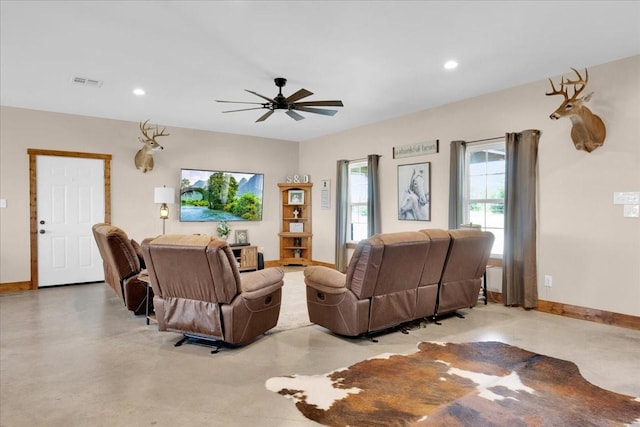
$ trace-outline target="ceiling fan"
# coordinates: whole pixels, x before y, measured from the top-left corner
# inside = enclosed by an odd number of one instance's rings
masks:
[[[262,106],[242,109],[222,111],[224,113],[262,109],[267,109],[268,111],[255,121],[260,122],[266,120],[276,110],[286,110],[286,114],[297,121],[304,119],[305,117],[293,110],[332,116],[336,114],[338,110],[314,108],[315,107],[343,107],[343,103],[339,100],[313,101],[297,102],[300,100],[314,94],[306,89],[301,89],[286,98],[282,93],[282,87],[285,86],[287,79],[280,77],[274,79],[276,85],[279,89],[279,93],[273,99],[250,90],[244,90],[261,98],[269,102],[253,102],[231,101],[216,100],[216,102],[227,103],[253,104]]]

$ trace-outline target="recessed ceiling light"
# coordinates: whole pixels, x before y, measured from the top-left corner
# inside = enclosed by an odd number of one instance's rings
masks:
[[[137,88],[133,90],[133,93],[138,96],[146,95],[144,89],[140,88]]]
[[[458,67],[458,63],[457,62],[453,60],[448,60],[450,61],[445,62],[444,67],[445,69],[450,70],[454,69]]]

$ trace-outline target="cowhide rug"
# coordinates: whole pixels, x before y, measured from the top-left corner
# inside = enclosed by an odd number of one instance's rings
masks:
[[[598,387],[585,380],[574,363],[534,353],[499,342],[447,343],[422,342],[418,345],[419,351],[406,355],[385,354],[358,363],[348,368],[320,375],[304,376],[299,375],[270,378],[266,383],[266,388],[294,400],[297,408],[308,418],[324,425],[337,426],[578,426],[616,426],[640,423],[640,399],[612,392]]]

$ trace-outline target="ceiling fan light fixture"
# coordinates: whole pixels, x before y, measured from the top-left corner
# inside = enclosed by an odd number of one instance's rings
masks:
[[[234,101],[214,100],[217,102],[261,105],[256,107],[232,110],[223,111],[223,113],[251,110],[267,109],[268,111],[259,118],[256,122],[261,122],[267,119],[274,112],[278,110],[283,110],[288,116],[297,121],[305,118],[294,110],[303,111],[311,113],[334,116],[338,110],[331,110],[309,107],[344,107],[343,103],[339,100],[309,101],[299,102],[300,100],[314,94],[306,89],[300,89],[294,93],[286,97],[282,93],[282,88],[286,85],[287,79],[279,77],[274,79],[275,84],[279,89],[278,93],[275,97],[271,98],[247,89],[244,90],[269,102],[252,102]]]

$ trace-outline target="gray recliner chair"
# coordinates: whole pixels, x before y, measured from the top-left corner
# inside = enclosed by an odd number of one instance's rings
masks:
[[[273,267],[262,270],[239,274],[237,262],[227,242],[203,235],[164,235],[156,238],[145,239],[142,243],[142,250],[154,295],[153,301],[159,330],[183,333],[185,339],[204,340],[215,343],[219,347],[225,344],[246,344],[277,325],[279,316],[284,273],[282,269]],[[181,344],[184,339],[175,344]]]

